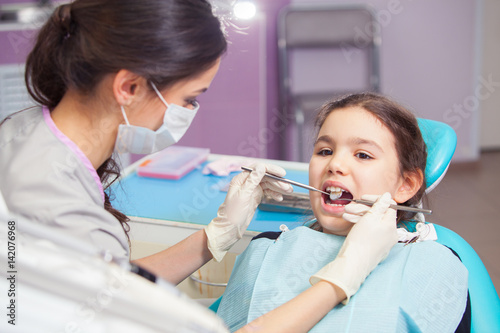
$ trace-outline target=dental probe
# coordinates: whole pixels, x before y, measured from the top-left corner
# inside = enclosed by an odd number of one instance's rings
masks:
[[[316,191],[327,195],[332,198],[332,193],[325,192],[308,185],[307,185],[278,176],[270,174],[266,172],[265,175],[266,176],[273,179],[287,183],[312,191]],[[390,209],[391,208],[399,210],[414,212],[420,212],[424,214],[431,214],[432,210],[425,209],[405,206],[399,205],[390,205]],[[369,206],[373,206],[374,202],[368,200],[358,199],[336,199],[339,200],[351,201]],[[252,172],[254,170],[248,167],[242,166],[241,168],[246,171]]]
[[[432,210],[431,210],[420,208],[411,207],[399,205],[390,205],[390,208],[397,209],[395,210],[400,210],[414,212],[420,212],[424,214],[432,214]],[[347,199],[342,198],[337,200],[341,200],[350,201],[357,203],[363,204],[369,206],[373,206],[374,202],[368,200],[358,199]]]
[[[311,186],[307,185],[294,181],[281,177],[270,174],[266,172],[265,175],[266,176],[273,179],[287,183],[313,191],[316,191],[327,195],[330,196],[330,193],[323,191],[322,191]],[[252,172],[254,170],[253,169],[243,166],[241,168],[246,171]]]

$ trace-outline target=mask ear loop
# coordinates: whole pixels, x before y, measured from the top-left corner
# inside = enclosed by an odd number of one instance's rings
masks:
[[[122,113],[122,114],[124,118],[127,125],[130,126],[130,124],[127,117],[123,106],[122,105],[120,106]]]
[[[155,91],[158,96],[161,100],[166,106],[168,109],[169,105],[170,104],[168,104],[160,93],[159,91],[153,82],[151,82],[151,85]]]

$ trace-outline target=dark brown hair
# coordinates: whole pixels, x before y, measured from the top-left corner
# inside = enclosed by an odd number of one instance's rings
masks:
[[[29,92],[35,101],[46,106],[51,110],[58,105],[68,88],[73,88],[83,94],[91,95],[100,81],[108,74],[116,73],[122,69],[126,69],[154,83],[159,89],[163,89],[183,79],[194,77],[209,69],[226,50],[227,43],[218,18],[214,16],[209,2],[205,0],[77,0],[71,3],[59,6],[45,25],[41,28],[35,46],[27,58],[25,80]],[[104,184],[110,184],[109,178],[119,176],[119,168],[113,159],[109,158],[96,170]],[[112,207],[106,193],[105,209],[112,213],[122,224],[126,233],[128,230],[127,217]]]
[[[316,119],[316,126],[318,133],[329,114],[336,110],[351,107],[360,107],[369,112],[382,122],[382,124],[388,128],[393,135],[395,140],[395,147],[397,152],[399,163],[399,171],[402,177],[406,172],[418,172],[419,170],[424,174],[426,166],[427,150],[416,118],[412,113],[402,106],[386,97],[372,93],[361,93],[344,96],[328,102],[321,107]],[[417,206],[423,198],[426,189],[425,174],[422,185],[414,196],[401,205],[409,206]],[[415,215],[414,213],[398,210],[397,221],[399,222],[411,220]]]

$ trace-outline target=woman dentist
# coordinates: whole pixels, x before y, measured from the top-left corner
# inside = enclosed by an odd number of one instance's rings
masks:
[[[188,128],[199,108],[196,97],[208,89],[217,71],[227,44],[218,19],[213,15],[211,5],[205,0],[78,0],[57,8],[48,22],[42,27],[35,46],[26,62],[26,83],[32,98],[43,106],[42,110],[28,109],[10,116],[0,126],[0,189],[11,212],[42,224],[84,242],[99,251],[112,255],[115,261],[129,260],[129,247],[127,217],[112,207],[105,189],[120,172],[112,156],[115,151],[146,154],[161,150],[178,141]],[[370,272],[385,256],[396,241],[396,222],[387,200],[382,198],[355,226],[359,232],[351,232],[346,243],[347,250],[342,262],[335,265],[337,273],[325,278],[285,305],[263,316],[243,329],[278,331],[306,331],[342,300],[351,296]],[[243,235],[263,195],[268,195],[280,200],[281,194],[293,191],[289,185],[264,178],[265,171],[284,177],[285,171],[278,166],[257,164],[253,173],[242,173],[233,179],[225,201],[207,227],[166,250],[136,261],[138,265],[176,285],[212,258],[220,261],[229,248]]]

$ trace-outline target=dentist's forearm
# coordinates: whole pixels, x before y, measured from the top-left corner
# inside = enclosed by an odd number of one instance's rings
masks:
[[[207,236],[203,229],[196,232],[180,242],[172,246],[167,249],[152,255],[134,261],[133,262],[146,269],[152,273],[174,284],[178,284],[210,260],[212,259],[212,255],[208,249],[207,244]]]

